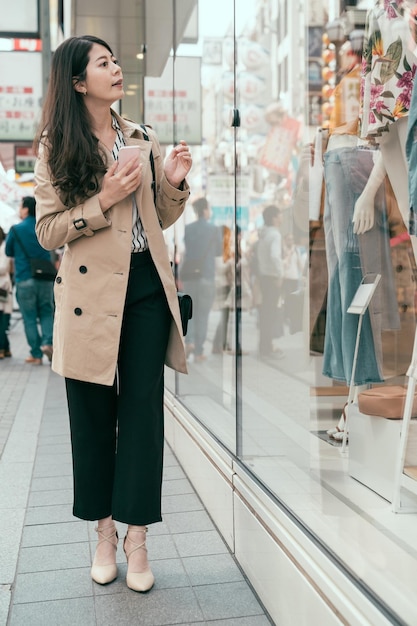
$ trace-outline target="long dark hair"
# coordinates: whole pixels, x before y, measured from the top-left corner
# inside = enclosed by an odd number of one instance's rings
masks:
[[[99,38],[88,36],[67,38],[53,53],[50,77],[39,128],[35,141],[35,150],[41,142],[48,151],[47,156],[52,182],[65,205],[72,205],[84,200],[97,192],[106,169],[97,139],[91,131],[91,120],[83,99],[84,95],[74,90],[74,83],[85,80],[89,55],[93,44],[103,45],[112,55],[113,53],[108,44]]]

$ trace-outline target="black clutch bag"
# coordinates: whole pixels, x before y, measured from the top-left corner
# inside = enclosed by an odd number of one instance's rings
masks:
[[[52,263],[48,259],[31,258],[30,262],[32,277],[36,279],[50,281],[54,281],[57,275],[57,271]]]
[[[188,322],[192,317],[192,300],[191,296],[182,292],[177,292],[179,305],[182,324],[183,335],[186,336],[188,327]]]

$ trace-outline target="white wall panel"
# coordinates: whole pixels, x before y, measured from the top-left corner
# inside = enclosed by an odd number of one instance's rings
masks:
[[[320,548],[253,480],[228,454],[167,391],[166,396],[166,437],[168,442],[217,527],[234,554],[260,599],[276,624],[280,626],[334,626],[338,625],[387,626],[391,623],[381,614],[370,600]]]

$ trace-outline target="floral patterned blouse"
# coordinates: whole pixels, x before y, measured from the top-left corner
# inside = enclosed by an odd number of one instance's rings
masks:
[[[362,138],[374,139],[380,136],[389,129],[389,125],[399,119],[408,115],[417,63],[417,59],[414,52],[416,44],[412,38],[408,20],[404,10],[409,2],[384,0],[383,7],[380,3],[367,14],[366,36],[363,53],[361,91],[361,127],[360,134]]]

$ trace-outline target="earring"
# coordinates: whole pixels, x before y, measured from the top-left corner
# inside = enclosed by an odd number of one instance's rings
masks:
[[[84,97],[85,96],[87,95],[87,91],[86,89],[83,93]]]

